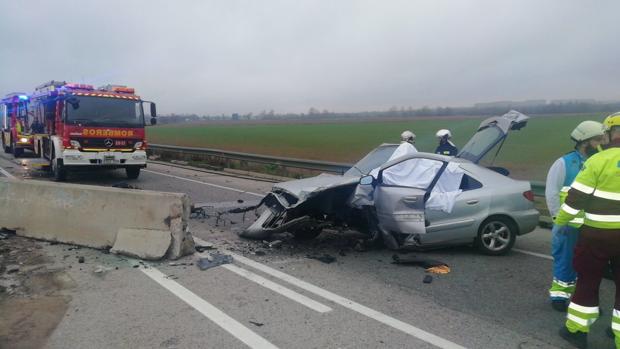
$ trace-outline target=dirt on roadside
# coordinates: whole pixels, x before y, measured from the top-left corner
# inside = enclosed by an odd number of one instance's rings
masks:
[[[63,290],[74,287],[76,283],[63,271],[53,267],[51,259],[46,256],[41,242],[19,237],[5,231],[0,231],[0,315],[0,349],[9,348],[15,349],[22,348],[41,348],[64,316],[71,298],[63,293]]]

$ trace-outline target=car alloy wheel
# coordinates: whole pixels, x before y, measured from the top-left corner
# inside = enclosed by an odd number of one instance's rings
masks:
[[[482,252],[493,255],[497,255],[505,253],[513,247],[516,237],[515,235],[516,231],[511,222],[501,218],[494,218],[496,219],[491,219],[484,222],[480,229],[477,242]]]

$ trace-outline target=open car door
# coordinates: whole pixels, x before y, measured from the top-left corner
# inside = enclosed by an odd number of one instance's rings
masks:
[[[515,110],[512,110],[501,116],[492,117],[483,121],[480,125],[477,131],[459,153],[456,157],[463,158],[473,162],[477,163],[494,148],[499,145],[500,149],[508,134],[512,130],[519,130],[526,126],[529,117]]]
[[[425,204],[431,190],[436,183],[439,176],[448,164],[438,160],[413,157],[388,166],[380,171],[374,192],[374,201],[378,222],[378,226],[388,247],[395,249],[408,246],[414,246],[418,244],[418,235],[426,233],[425,222]]]

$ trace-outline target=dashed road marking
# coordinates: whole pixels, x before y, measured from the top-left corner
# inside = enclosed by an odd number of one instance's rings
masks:
[[[221,266],[224,268],[260,285],[284,296],[307,307],[320,313],[324,313],[332,311],[333,309],[321,303],[315,301],[301,294],[265,278],[250,271],[231,264]]]
[[[260,349],[277,349],[277,347],[245,326],[223,312],[178,283],[166,277],[166,275],[154,268],[149,268],[139,269],[154,281],[175,295],[186,303],[191,306],[220,327],[251,348]]]
[[[297,278],[237,254],[230,252],[226,252],[232,255],[235,261],[241,263],[291,284],[304,290],[319,296],[368,317],[387,325],[440,348],[449,349],[465,349],[465,347],[411,325],[380,312],[316,286]],[[204,240],[194,237],[194,240],[199,243],[205,243]]]
[[[14,179],[17,178],[4,169],[0,167],[0,173],[1,173],[8,178]]]
[[[256,196],[262,198],[266,194],[261,194],[229,187],[206,182],[187,178],[168,174],[150,170],[142,170],[145,172],[173,178],[177,179],[191,182],[199,184],[213,187],[232,191]]]
[[[553,260],[554,258],[552,256],[534,252],[530,251],[513,248],[512,250],[516,252],[533,256],[550,260]]]

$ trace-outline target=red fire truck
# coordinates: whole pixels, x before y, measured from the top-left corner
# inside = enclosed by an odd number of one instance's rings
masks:
[[[34,136],[33,144],[34,152],[43,158],[47,159],[56,180],[65,181],[68,171],[87,168],[104,168],[109,169],[124,168],[128,178],[134,179],[139,176],[141,168],[146,167],[146,149],[144,104],[150,104],[150,124],[156,125],[156,107],[154,103],[142,100],[132,88],[120,85],[108,85],[95,89],[92,85],[69,83],[58,81],[50,81],[37,87],[31,97],[31,108],[33,112],[33,122],[41,126],[43,132]]]
[[[23,154],[24,149],[33,150],[33,137],[34,133],[30,126],[32,122],[29,112],[29,98],[27,94],[14,92],[7,95],[0,103],[0,112],[2,132],[2,145],[6,153],[12,153],[16,158]]]

